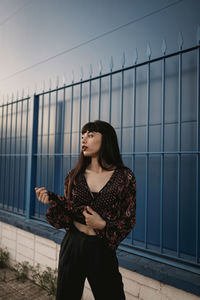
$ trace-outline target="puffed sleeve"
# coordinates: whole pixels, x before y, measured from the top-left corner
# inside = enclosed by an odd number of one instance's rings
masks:
[[[101,231],[95,232],[103,238],[111,249],[115,250],[118,246],[122,240],[124,240],[131,231],[136,224],[136,179],[133,172],[130,169],[126,175],[125,183],[119,197],[119,211],[118,216],[112,216],[108,219],[105,219],[106,223],[106,227]]]
[[[72,217],[71,219],[73,201],[68,199],[68,195],[67,195],[69,179],[70,172],[68,172],[65,178],[64,191],[64,196],[61,196],[53,192],[49,191],[48,191],[50,206],[47,210],[46,212],[46,216],[47,222],[53,226],[58,229],[62,228],[69,229],[72,222]]]

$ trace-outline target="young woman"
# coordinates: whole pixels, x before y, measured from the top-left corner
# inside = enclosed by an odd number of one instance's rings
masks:
[[[56,300],[80,300],[82,296],[85,279],[87,278],[94,296],[96,300],[124,300],[125,296],[123,286],[122,277],[119,271],[116,250],[121,241],[128,235],[136,223],[136,180],[133,172],[128,168],[124,166],[120,155],[116,133],[113,127],[109,123],[99,120],[85,124],[82,129],[82,149],[79,160],[75,168],[68,172],[65,179],[64,196],[61,196],[45,189],[44,187],[36,188],[36,195],[41,202],[51,204],[46,214],[47,221],[56,228],[64,228],[68,231],[62,241],[59,258],[57,290]]]

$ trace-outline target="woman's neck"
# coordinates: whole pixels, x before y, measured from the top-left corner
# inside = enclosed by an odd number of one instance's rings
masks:
[[[100,173],[105,172],[105,168],[104,170],[100,165],[98,161],[98,158],[97,157],[93,157],[92,156],[91,161],[90,165],[87,168],[87,170],[92,171],[96,173]],[[108,165],[104,162],[103,161],[103,165],[108,168],[112,166]]]
[[[103,171],[103,169],[100,165],[98,161],[98,158],[97,157],[93,157],[92,156],[91,161],[90,165],[86,168],[89,170],[97,173],[102,173]]]

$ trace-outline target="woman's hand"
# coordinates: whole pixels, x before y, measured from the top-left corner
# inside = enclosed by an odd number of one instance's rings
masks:
[[[106,225],[106,221],[102,219],[100,215],[93,210],[88,206],[87,206],[83,212],[84,217],[85,215],[85,219],[86,225],[87,225],[95,229],[103,230],[104,229]]]
[[[49,204],[49,197],[47,191],[44,187],[39,188],[35,187],[36,195],[38,199],[38,200],[44,204]]]

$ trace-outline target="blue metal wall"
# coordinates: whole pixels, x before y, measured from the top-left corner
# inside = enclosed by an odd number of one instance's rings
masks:
[[[90,79],[84,80],[51,90],[36,94],[32,97],[22,98],[0,106],[0,177],[0,208],[24,215],[28,218],[44,220],[47,207],[36,200],[34,186],[43,186],[59,194],[63,195],[65,173],[73,167],[78,158],[80,150],[80,130],[83,124],[91,120],[100,119],[110,122],[116,130],[124,163],[135,172],[137,183],[137,214],[136,227],[120,246],[121,249],[143,255],[157,255],[162,260],[171,258],[184,268],[188,265],[198,268],[200,261],[199,237],[200,233],[199,210],[199,190],[200,182],[199,178],[200,124],[199,116],[200,112],[200,65],[199,61],[200,51],[200,45],[183,51],[181,43],[178,53],[166,55],[164,44],[161,57],[151,60],[151,50],[147,49],[147,62],[137,64],[137,54],[133,66],[125,68],[125,57],[122,61],[122,69],[113,72],[112,60],[109,73],[101,75],[101,66],[99,76],[93,78],[91,69]]]

